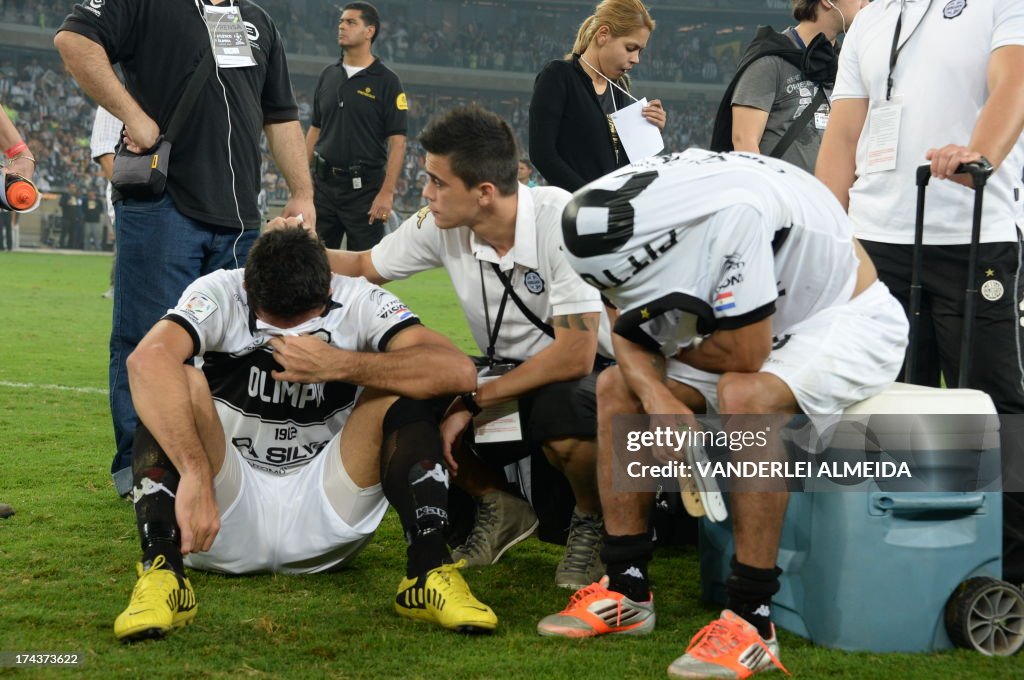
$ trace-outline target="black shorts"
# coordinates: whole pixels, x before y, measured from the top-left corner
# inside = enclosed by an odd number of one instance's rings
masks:
[[[538,536],[543,541],[559,544],[566,543],[575,500],[571,487],[562,473],[551,466],[543,452],[542,445],[545,441],[567,438],[595,438],[597,430],[596,381],[600,371],[596,370],[582,379],[549,384],[521,397],[519,401],[520,418],[523,425],[523,441],[504,444],[474,446],[477,454],[489,465],[504,472],[506,467],[528,458],[529,465],[517,465],[516,470],[529,470],[528,484],[533,507],[539,519]],[[525,495],[526,480],[520,480],[520,490]]]

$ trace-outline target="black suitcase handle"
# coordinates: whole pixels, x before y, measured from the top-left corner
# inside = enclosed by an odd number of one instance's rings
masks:
[[[969,174],[972,179],[975,195],[965,297],[964,316],[961,339],[961,348],[957,388],[967,388],[977,296],[976,270],[978,246],[980,239],[984,190],[993,168],[988,163],[972,162],[959,165],[954,174]],[[920,320],[921,288],[919,271],[921,264],[921,248],[923,241],[925,194],[931,175],[931,164],[925,164],[918,167],[916,173],[916,183],[918,188],[914,243],[912,253],[912,266],[910,296],[910,323],[908,351],[905,364],[904,379],[910,384],[913,380]]]

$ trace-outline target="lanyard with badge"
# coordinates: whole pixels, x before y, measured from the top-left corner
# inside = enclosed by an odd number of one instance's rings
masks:
[[[901,45],[900,40],[906,0],[901,0],[899,15],[894,31],[890,54],[885,101],[873,105],[869,114],[868,153],[866,174],[891,170],[896,168],[902,104],[898,97],[893,101],[894,73],[900,54],[927,18],[934,0],[929,0],[921,18]]]
[[[615,110],[609,117],[613,121],[618,139],[629,160],[638,161],[661,152],[664,148],[664,142],[658,127],[644,118],[641,111],[649,103],[646,97],[638,99],[589,63],[580,55],[579,60],[607,81],[609,85],[617,89],[634,102],[622,109],[617,108],[614,95],[610,96]],[[618,163],[618,148],[615,147],[616,159]]]
[[[213,5],[202,5],[203,15],[212,44],[217,65],[221,68],[240,68],[253,66],[257,64],[249,41],[249,37],[238,6],[229,1],[227,6]]]
[[[517,399],[496,405],[487,407],[474,417],[474,441],[478,444],[488,444],[523,440]],[[483,261],[480,262],[481,292],[483,301],[488,345],[486,349],[487,366],[478,372],[478,386],[506,374],[515,368],[517,364],[508,361],[500,362],[495,360],[495,345],[510,295],[511,286],[505,286],[492,328],[491,324],[484,275]]]

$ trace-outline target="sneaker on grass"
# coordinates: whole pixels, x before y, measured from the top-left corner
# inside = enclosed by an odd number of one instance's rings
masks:
[[[477,513],[475,524],[465,542],[452,551],[452,557],[455,561],[464,560],[469,567],[495,564],[509,548],[529,537],[536,529],[539,523],[537,517],[529,503],[519,497],[500,491],[492,491],[476,499]]]
[[[576,590],[598,581],[606,572],[600,557],[600,551],[603,540],[603,517],[598,514],[591,515],[581,513],[577,507],[573,513],[564,556],[557,568],[555,578],[557,586]]]
[[[729,610],[724,610],[720,618],[706,626],[693,637],[685,654],[674,661],[668,668],[668,675],[675,678],[744,680],[754,674],[779,669],[789,674],[779,660],[779,646],[773,625],[771,638],[767,640],[761,638],[755,626]]]
[[[598,582],[581,589],[572,596],[568,605],[559,613],[547,616],[538,623],[538,633],[543,636],[581,638],[609,634],[641,635],[653,631],[656,620],[652,597],[646,602],[635,602],[624,595],[607,589],[608,579],[606,575]]]

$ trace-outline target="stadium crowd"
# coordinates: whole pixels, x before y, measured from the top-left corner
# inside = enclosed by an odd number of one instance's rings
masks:
[[[13,120],[24,128],[24,133],[39,148],[37,181],[42,190],[65,195],[73,183],[84,197],[91,190],[104,195],[106,184],[98,167],[90,158],[89,143],[94,108],[53,54],[11,49],[0,64],[0,97]],[[527,147],[529,94],[455,91],[449,92],[417,92],[413,86],[409,93],[410,132],[406,160],[396,193],[396,210],[404,216],[422,206],[420,194],[426,174],[423,165],[424,156],[415,139],[425,123],[439,111],[473,102],[497,113],[510,123],[521,146]],[[714,106],[701,101],[667,103],[669,121],[664,136],[666,149],[675,151],[694,146],[705,147],[710,136]],[[262,185],[268,203],[282,202],[287,196],[287,186],[274,165],[264,139],[262,145]],[[305,128],[309,125],[314,80],[297,78],[294,82],[300,118]],[[60,245],[54,232],[51,245]],[[32,110],[33,116],[23,115]]]

